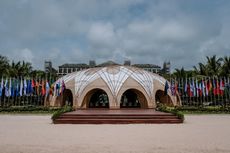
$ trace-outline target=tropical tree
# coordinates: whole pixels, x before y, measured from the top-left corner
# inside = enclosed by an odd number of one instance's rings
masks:
[[[183,66],[181,69],[178,69],[176,68],[174,73],[173,74],[172,73],[173,77],[180,78],[186,78],[194,76],[194,71],[190,70],[184,70]]]
[[[221,69],[221,75],[226,77],[230,77],[230,57],[225,56],[223,59],[223,65]]]
[[[208,72],[207,65],[206,65],[202,63],[197,64],[199,65],[198,69],[195,65],[193,68],[194,68],[194,71],[196,75],[200,75],[207,76],[208,74]]]
[[[0,55],[0,76],[7,76],[8,72],[9,64],[9,59],[8,61],[7,57]]]
[[[16,63],[15,64],[14,60],[10,66],[9,71],[9,76],[12,77],[23,77],[30,76],[32,71],[32,67],[31,63],[23,61],[21,65],[21,61],[20,61]]]
[[[206,64],[207,68],[208,74],[210,76],[219,76],[221,71],[221,62],[224,60],[221,58],[217,58],[215,54],[214,56],[210,57],[206,56],[207,60],[207,66]]]

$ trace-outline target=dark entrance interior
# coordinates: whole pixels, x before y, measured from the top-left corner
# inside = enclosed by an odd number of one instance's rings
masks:
[[[90,99],[88,107],[91,108],[109,108],[109,101],[108,96],[105,91],[104,91],[100,89],[99,89],[95,91],[92,95]]]
[[[66,105],[71,106],[73,106],[73,96],[71,90],[67,89],[66,88],[63,92],[63,97],[62,106]]]
[[[169,95],[165,95],[164,91],[162,90],[158,90],[156,93],[155,97],[156,103],[158,106],[160,103],[168,106],[173,106],[173,104]]]
[[[120,107],[121,108],[141,108],[140,102],[138,98],[138,96],[135,92],[134,90],[130,89],[126,91],[123,93],[123,94],[121,98]]]

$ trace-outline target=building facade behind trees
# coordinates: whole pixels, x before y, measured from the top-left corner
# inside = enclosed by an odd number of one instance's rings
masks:
[[[95,61],[93,60],[92,60],[88,62],[90,63],[88,64],[83,63],[75,64],[70,64],[66,63],[58,67],[58,76],[60,77],[67,74],[77,71],[85,70],[86,69],[96,67],[103,67],[111,65],[122,65],[117,63],[116,63],[112,61],[108,61],[97,65]],[[130,60],[126,60],[123,65],[128,66],[132,66],[136,67],[141,68],[150,72],[159,74],[166,73],[170,73],[170,62],[164,63],[163,68],[162,70],[160,66],[153,64],[135,64],[131,65],[131,61]]]

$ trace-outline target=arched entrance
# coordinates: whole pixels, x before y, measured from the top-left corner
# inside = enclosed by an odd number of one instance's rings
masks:
[[[121,98],[120,104],[120,108],[147,108],[147,101],[144,95],[139,91],[135,89],[129,89],[127,90],[123,93],[123,94]]]
[[[157,105],[161,103],[162,104],[169,106],[173,106],[173,105],[172,101],[169,95],[165,95],[164,91],[162,90],[157,90],[156,94],[155,95],[155,100]]]
[[[89,96],[90,96],[89,99],[87,107],[90,108],[109,108],[109,100],[108,96],[104,90],[100,89],[94,89]]]
[[[63,97],[61,106],[68,105],[69,106],[73,106],[73,95],[71,91],[72,90],[66,89],[64,89],[63,93]]]

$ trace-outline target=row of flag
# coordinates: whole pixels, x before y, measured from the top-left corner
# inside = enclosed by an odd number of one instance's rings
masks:
[[[63,80],[62,81],[61,83],[60,79],[58,82],[54,83],[53,82],[46,79],[21,79],[9,78],[3,79],[2,77],[0,84],[0,97],[5,96],[7,97],[22,96],[36,95],[47,96],[51,95],[60,96],[63,92],[65,88],[65,84]]]
[[[167,80],[165,84],[165,93],[166,95],[169,89],[172,95],[176,95],[176,93],[179,93],[180,96],[197,97],[201,97],[212,96],[212,95],[217,96],[224,96],[225,92],[226,94],[230,94],[230,81],[228,77],[228,79],[224,78],[218,79],[220,78],[211,78],[198,80],[197,78],[190,78],[186,79],[170,79],[169,84]]]

